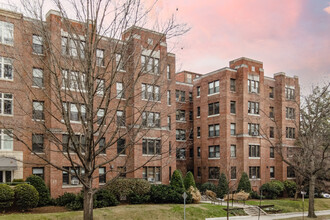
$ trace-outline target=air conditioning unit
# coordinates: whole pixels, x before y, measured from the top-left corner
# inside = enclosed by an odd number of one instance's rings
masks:
[[[258,132],[257,131],[253,131],[252,134],[252,136],[258,136]]]
[[[149,183],[150,182],[154,182],[154,178],[148,178]]]
[[[79,180],[71,180],[71,184],[74,185],[78,185],[79,184]]]
[[[257,89],[255,88],[251,88],[251,93],[257,93]]]
[[[252,176],[252,179],[256,179],[256,176]]]

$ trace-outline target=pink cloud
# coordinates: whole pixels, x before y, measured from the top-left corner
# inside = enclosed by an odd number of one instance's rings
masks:
[[[330,14],[330,4],[329,2],[329,6],[325,8],[324,9],[325,12],[329,14]]]

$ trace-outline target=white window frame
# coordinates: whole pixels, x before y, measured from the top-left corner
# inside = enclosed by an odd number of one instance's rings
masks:
[[[0,21],[0,43],[3,44],[13,46],[14,44],[14,24],[8,22],[2,21]]]
[[[43,69],[37,68],[33,68],[32,77],[33,77],[32,84],[33,87],[43,88],[44,86],[44,80],[43,73]],[[39,83],[34,80],[37,79],[38,81],[38,79],[42,81],[42,84],[40,85],[37,84]]]
[[[13,94],[7,93],[1,93],[0,91],[0,115],[3,116],[13,116],[14,108],[14,98]],[[5,107],[5,101],[10,102],[11,104],[11,114],[4,113]],[[11,98],[5,97],[6,95],[9,96],[11,96]]]
[[[42,55],[43,53],[43,37],[38,35],[35,35],[35,33],[32,37],[32,49],[34,54]],[[35,51],[35,46],[37,47],[41,47],[41,53],[38,53],[38,51]]]
[[[11,132],[12,134],[12,130],[0,129],[0,151],[13,151],[13,136],[12,138],[9,134],[8,136],[8,132]],[[6,149],[5,147],[6,145]]]
[[[4,80],[13,81],[14,76],[13,61],[11,58],[4,57],[0,57],[0,79]],[[5,66],[9,66],[7,67],[10,68],[11,72],[10,71],[11,76],[10,77],[6,76],[5,75]]]

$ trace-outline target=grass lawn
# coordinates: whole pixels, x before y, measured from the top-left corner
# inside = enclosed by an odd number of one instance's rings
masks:
[[[149,205],[119,205],[121,206],[103,208],[94,210],[94,219],[98,220],[101,219],[128,220],[154,220],[183,219],[183,205],[170,204],[166,204],[158,205],[151,204]],[[196,219],[203,219],[213,217],[222,217],[226,216],[226,211],[223,210],[224,206],[215,205],[209,204],[190,204],[186,206],[186,218],[190,220]],[[28,220],[26,219],[32,220],[37,219],[46,220],[61,219],[78,220],[82,219],[82,211],[77,211],[73,212],[50,213],[44,214],[17,214],[1,215],[0,219],[13,220]]]
[[[278,199],[276,200],[262,200],[261,205],[275,205],[275,208],[278,209],[282,210],[282,212],[301,212],[302,210],[302,199],[295,201],[291,199]],[[315,209],[316,211],[325,210],[329,210],[330,208],[330,199],[324,199],[318,198],[316,199],[315,200]],[[246,204],[255,205],[259,205],[259,201],[253,200],[249,200],[251,201],[246,201]],[[304,208],[306,213],[308,209],[308,199],[305,199],[305,204]]]
[[[328,220],[330,219],[330,215],[325,215],[321,216],[317,216],[317,220]],[[303,218],[301,217],[294,217],[294,218],[280,219],[283,220],[300,220]],[[315,218],[309,218],[305,217],[304,219],[309,220],[313,220],[311,219],[315,220]]]

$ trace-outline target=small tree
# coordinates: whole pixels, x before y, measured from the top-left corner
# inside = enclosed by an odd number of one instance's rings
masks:
[[[245,192],[249,192],[247,193],[251,192],[251,184],[249,180],[249,178],[247,174],[248,173],[243,172],[238,185],[237,190],[238,192],[243,190]]]
[[[185,189],[183,179],[181,174],[179,170],[175,170],[173,173],[170,184],[173,188],[173,189],[178,190],[183,189],[183,190]]]
[[[38,191],[39,195],[39,199],[38,206],[44,206],[49,204],[50,200],[50,194],[48,189],[46,185],[45,184],[44,180],[40,177],[35,175],[30,175],[26,180],[26,182],[28,182],[33,186],[34,186],[37,191]]]
[[[228,193],[229,189],[229,187],[227,179],[225,174],[223,173],[221,173],[218,184],[216,194],[217,192],[217,197],[222,198]]]
[[[184,182],[185,189],[187,190],[191,187],[189,186],[194,186],[192,187],[196,188],[196,183],[195,185],[194,177],[192,173],[192,172],[189,171],[189,173],[188,171],[185,177]]]

